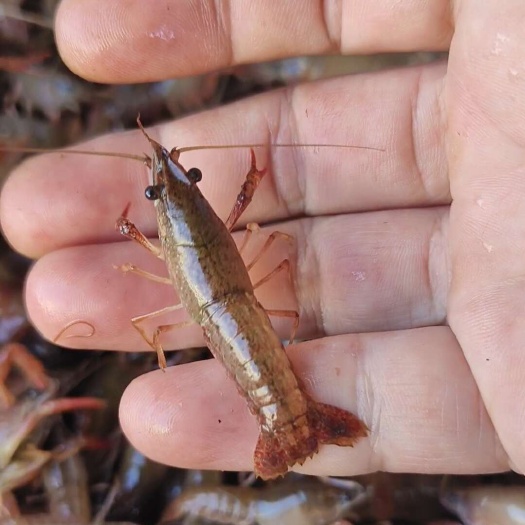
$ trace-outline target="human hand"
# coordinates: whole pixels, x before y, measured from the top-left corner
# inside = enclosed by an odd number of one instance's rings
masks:
[[[341,13],[327,1],[322,13],[318,3],[281,3],[154,2],[145,10],[141,1],[64,0],[57,18],[57,39],[64,58],[74,71],[90,79],[108,82],[145,81],[211,70],[241,62],[266,60],[297,54],[369,52],[447,48],[451,38],[450,63],[324,81],[264,95],[155,128],[154,135],[166,146],[269,141],[308,143],[328,142],[379,147],[387,151],[287,149],[268,150],[263,161],[270,170],[243,219],[287,231],[296,237],[297,262],[295,291],[278,279],[261,289],[260,302],[271,308],[290,308],[297,302],[301,316],[300,337],[314,339],[290,349],[290,358],[316,399],[358,412],[372,430],[354,449],[326,447],[300,470],[315,474],[348,475],[372,471],[472,473],[525,468],[522,347],[525,340],[523,275],[524,214],[523,207],[524,123],[522,22],[525,9],[521,2],[456,2],[452,13],[447,2],[403,2],[356,0],[341,3]],[[2,226],[15,248],[38,259],[27,282],[27,305],[34,324],[51,339],[72,319],[85,319],[97,328],[93,337],[66,340],[78,347],[134,350],[147,347],[130,325],[130,318],[175,302],[174,293],[166,287],[114,272],[113,265],[128,262],[157,273],[163,265],[137,247],[123,241],[114,230],[115,219],[130,200],[132,220],[149,236],[157,234],[153,205],[142,196],[147,179],[143,166],[116,159],[49,155],[25,162],[6,184],[1,201]],[[255,421],[217,363],[208,361],[153,372],[132,382],[120,405],[122,426],[133,443],[153,459],[181,467],[250,470],[257,431]],[[225,218],[248,167],[247,151],[201,152],[183,154],[182,163],[202,168],[204,193],[221,216]],[[112,151],[143,151],[146,146],[138,131],[95,140],[92,147]],[[166,334],[165,347],[178,349],[203,343],[198,328]],[[283,247],[272,252],[268,267],[283,257]],[[290,328],[282,324],[278,331],[286,338]]]

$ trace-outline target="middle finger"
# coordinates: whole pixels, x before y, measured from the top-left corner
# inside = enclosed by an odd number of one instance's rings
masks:
[[[443,204],[450,202],[445,154],[442,146],[443,126],[439,101],[445,68],[442,64],[333,79],[272,92],[158,127],[150,132],[167,147],[202,144],[269,143],[331,143],[379,147],[385,151],[339,148],[273,148],[265,160],[263,152],[258,152],[259,166],[268,166],[269,170],[243,220],[265,222],[304,216]],[[113,226],[119,214],[129,201],[134,219],[147,236],[157,233],[153,206],[142,195],[147,182],[146,169],[137,162],[95,157],[45,155],[35,158],[22,165],[5,184],[0,207],[4,232],[15,248],[30,256],[38,256],[61,247],[100,242],[111,242],[119,238]],[[203,171],[202,190],[220,217],[226,217],[248,169],[249,151],[243,150],[185,152],[181,159],[184,166],[198,166]],[[134,132],[99,138],[85,147],[109,151],[148,152],[148,146],[142,134]]]
[[[447,252],[448,207],[422,209],[386,211],[297,220],[267,228],[253,242],[252,255],[274,229],[283,230],[295,237],[297,255],[293,258],[296,278],[295,289],[285,275],[277,276],[255,292],[264,307],[274,309],[299,309],[301,322],[299,336],[305,338],[346,333],[403,329],[444,323],[449,280]],[[136,275],[120,275],[113,266],[129,262],[158,275],[166,275],[164,264],[130,241],[64,249],[45,256],[39,260],[31,271],[26,289],[28,310],[33,322],[48,338],[52,338],[72,320],[81,319],[93,324],[97,330],[93,337],[64,339],[59,343],[80,348],[110,348],[126,350],[149,349],[131,324],[129,319],[179,302],[172,286],[154,283]],[[276,242],[250,273],[253,283],[269,272],[291,252],[285,242]],[[203,344],[201,328],[195,326],[163,334],[164,347],[177,349]],[[157,325],[187,319],[181,312],[171,318],[161,317],[147,322],[149,335]],[[290,320],[281,320],[276,325],[281,337],[288,338],[291,327]],[[79,328],[70,333],[80,333],[85,329]]]

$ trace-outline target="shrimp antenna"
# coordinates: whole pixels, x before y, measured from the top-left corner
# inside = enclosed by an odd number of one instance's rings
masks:
[[[284,143],[265,144],[258,143],[254,144],[219,145],[194,146],[175,148],[178,154],[191,151],[214,149],[254,148],[273,148],[302,147],[334,148],[340,148],[361,149],[385,152],[385,150],[381,148],[363,146],[359,146],[336,144],[306,144]],[[137,119],[137,123],[139,128],[150,143],[152,140],[144,128],[141,121],[139,113]]]
[[[220,149],[257,148],[287,148],[291,147],[332,148],[340,148],[370,150],[381,152],[387,151],[382,148],[363,146],[336,144],[310,144],[280,143],[268,144],[257,143],[253,144],[219,145],[192,146],[176,148],[179,153],[201,150],[206,150],[211,149],[216,150]],[[30,147],[4,147],[0,146],[0,151],[28,153],[54,153],[75,154],[96,156],[122,158],[137,160],[141,162],[147,162],[150,158],[146,155],[141,156],[127,153],[73,149],[53,149]],[[143,128],[141,128],[148,140],[151,140]]]
[[[177,152],[181,153],[200,150],[211,149],[216,150],[220,149],[255,148],[288,148],[292,147],[296,148],[300,147],[323,148],[340,148],[370,150],[381,152],[385,152],[385,149],[375,147],[341,144],[289,143],[276,143],[270,144],[254,143],[252,144],[220,145],[188,146],[188,147],[175,148]],[[14,146],[6,147],[0,146],[0,151],[31,153],[62,153],[86,155],[121,158],[125,158],[147,163],[151,161],[150,157],[145,154],[143,156],[127,153],[122,153],[103,151],[99,151],[76,149],[50,149],[34,147],[20,147]],[[143,126],[139,115],[137,118],[138,127],[151,144],[152,140]]]
[[[287,148],[292,147],[296,148],[300,147],[323,148],[337,148],[360,149],[384,152],[387,150],[374,147],[326,143],[328,144],[304,143],[271,143],[267,144],[258,143],[254,144],[219,145],[194,146],[178,148],[176,149],[180,153],[205,149],[223,149],[246,148]]]
[[[36,148],[18,147],[0,147],[0,151],[32,153],[66,153],[109,157],[126,158],[143,162],[149,158],[146,155],[142,156],[132,154],[102,151],[71,149],[56,149]]]

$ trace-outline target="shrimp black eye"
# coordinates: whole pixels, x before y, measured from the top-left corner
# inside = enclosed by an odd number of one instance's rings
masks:
[[[162,187],[163,186],[157,185],[152,185],[145,188],[145,197],[149,200],[150,200],[154,201],[159,199],[161,195]]]
[[[193,183],[196,183],[201,181],[202,177],[202,173],[200,169],[193,167],[194,168],[190,168],[187,172],[187,176],[189,180]]]

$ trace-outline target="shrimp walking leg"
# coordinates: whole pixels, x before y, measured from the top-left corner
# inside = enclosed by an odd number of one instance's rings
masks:
[[[299,324],[299,313],[294,310],[273,310],[265,309],[266,313],[271,316],[290,317],[295,318],[291,334],[289,341],[289,344],[293,344],[295,337]],[[291,269],[289,260],[285,259],[273,270],[268,274],[252,286],[256,289],[267,282],[280,272],[286,269],[291,276]]]
[[[298,328],[300,319],[298,311],[292,310],[283,310],[265,309],[266,313],[270,316],[285,317],[294,318],[294,322],[288,344],[293,344]]]
[[[13,405],[15,400],[13,396],[5,384],[5,382],[12,366],[16,366],[24,375],[31,385],[38,389],[43,390],[46,388],[50,381],[41,362],[30,353],[25,346],[19,343],[9,343],[0,349],[0,407],[6,408]]]
[[[283,270],[287,270],[289,275],[291,276],[291,269],[290,262],[287,258],[278,265],[269,273],[254,284],[252,288],[256,289],[270,280]]]
[[[194,321],[184,321],[178,323],[167,325],[161,325],[156,328],[152,338],[153,345],[157,353],[160,368],[165,369],[167,365],[166,364],[165,354],[160,342],[160,338],[161,334],[171,330],[181,328],[192,325]]]
[[[169,329],[181,328],[192,324],[192,321],[186,321],[170,325],[163,325],[156,328],[151,339],[147,336],[146,332],[139,324],[146,320],[180,309],[184,306],[180,303],[176,305],[165,307],[159,310],[133,318],[131,320],[133,326],[147,343],[157,354],[159,365],[162,369],[166,368],[166,361],[164,352],[158,340],[161,333],[166,331]]]
[[[159,259],[164,260],[164,255],[161,248],[153,245],[149,240],[127,217],[131,203],[128,204],[117,221],[115,226],[117,231],[126,237],[138,243]]]
[[[285,233],[279,231],[275,231],[270,234],[265,243],[258,253],[247,266],[248,272],[255,265],[268,250],[275,240],[279,238],[284,240],[290,243],[293,242],[293,237]]]
[[[260,226],[256,223],[248,223],[246,226],[245,233],[241,244],[239,248],[239,253],[242,255],[252,236],[254,232],[259,232],[260,230]]]
[[[173,283],[171,279],[167,277],[161,277],[149,272],[143,270],[130,263],[127,263],[119,266],[114,266],[114,268],[120,270],[125,274],[129,273],[133,273],[141,276],[152,281],[157,282],[162,284],[173,285]]]
[[[265,243],[259,251],[247,266],[248,271],[255,265],[268,250],[277,238],[282,239],[290,243],[292,243],[294,239],[291,235],[278,231],[273,231],[268,237]],[[246,231],[239,249],[239,253],[242,254],[252,237],[253,233],[260,233],[260,226],[256,223],[248,223],[246,227]]]

